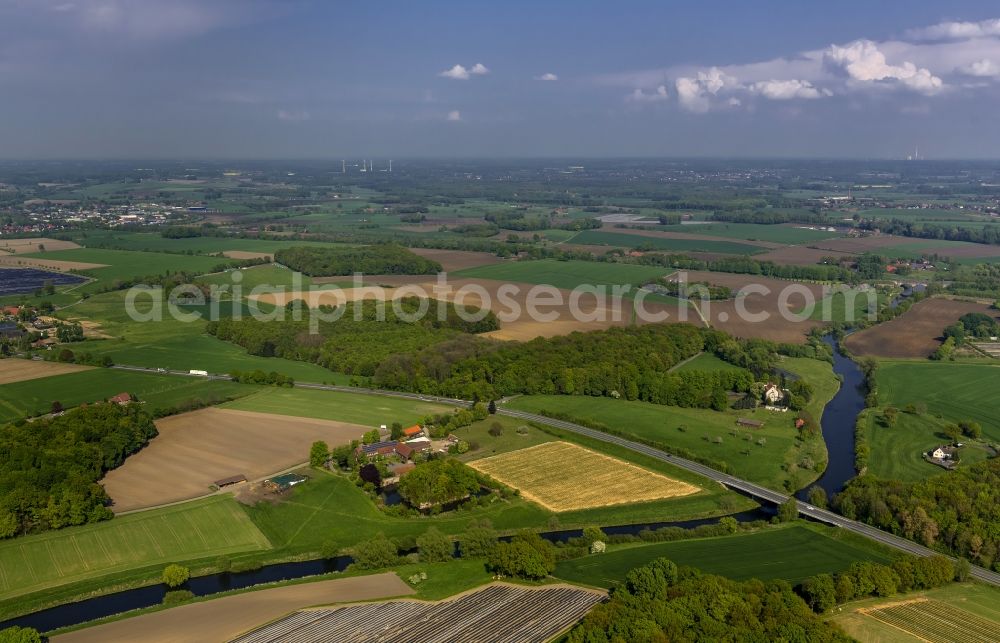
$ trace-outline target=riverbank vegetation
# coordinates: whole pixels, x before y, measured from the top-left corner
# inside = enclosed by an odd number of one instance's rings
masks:
[[[993,459],[913,482],[880,479],[868,474],[852,480],[843,491],[834,498],[833,507],[845,517],[859,520],[941,551],[966,558],[986,568],[996,568],[1000,555],[1000,528],[995,509],[1000,499],[1000,459]]]

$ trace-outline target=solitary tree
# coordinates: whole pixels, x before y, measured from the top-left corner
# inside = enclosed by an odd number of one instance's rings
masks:
[[[172,588],[177,587],[185,583],[190,577],[190,570],[186,567],[175,564],[170,564],[163,570],[162,579],[167,586]]]
[[[488,407],[488,410],[489,414],[496,414],[497,410],[497,408],[496,404],[494,400],[490,400]]]

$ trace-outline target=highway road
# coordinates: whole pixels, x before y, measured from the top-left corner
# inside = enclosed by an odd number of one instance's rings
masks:
[[[573,423],[536,414],[505,408],[500,404],[498,414],[550,426],[623,447],[687,470],[715,481],[733,490],[765,502],[781,504],[790,499],[787,495],[643,444]],[[801,514],[811,519],[851,531],[886,545],[917,556],[927,556],[941,553],[855,520],[848,519],[833,512],[799,500],[798,507]],[[298,388],[346,392],[358,394],[385,396],[452,405],[469,406],[470,400],[432,396],[405,392],[300,382],[293,384]],[[217,380],[229,380],[229,375],[196,375],[186,371],[156,369],[122,365],[114,365],[116,369],[196,377]],[[972,566],[971,575],[978,580],[1000,587],[1000,574],[977,566]]]

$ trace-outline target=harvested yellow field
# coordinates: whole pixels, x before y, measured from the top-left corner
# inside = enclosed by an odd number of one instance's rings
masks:
[[[687,496],[701,491],[698,487],[571,443],[556,441],[469,462],[469,466],[511,487],[518,489],[523,497],[552,511],[561,512]]]
[[[36,379],[91,369],[93,367],[65,363],[49,362],[37,360],[28,360],[16,358],[0,359],[0,385]]]

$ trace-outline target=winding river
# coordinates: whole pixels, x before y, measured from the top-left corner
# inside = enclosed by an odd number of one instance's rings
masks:
[[[856,417],[865,406],[861,388],[864,376],[856,364],[836,351],[835,341],[829,335],[823,340],[834,347],[833,370],[842,377],[842,386],[824,410],[821,420],[821,426],[828,453],[828,467],[816,483],[831,496],[840,491],[854,475],[854,428]],[[44,632],[130,611],[154,606],[161,603],[166,593],[165,585],[154,585],[123,591],[49,608],[0,623],[0,629],[12,626],[32,627]],[[269,583],[343,571],[353,560],[348,556],[341,556],[333,559],[272,564],[253,571],[214,574],[192,578],[183,586],[199,597]],[[689,528],[719,522],[717,518],[602,527],[607,534],[637,534],[644,529],[654,529],[670,526]],[[771,518],[774,508],[763,507],[756,510],[732,515],[739,521],[744,522]],[[582,534],[581,530],[560,530],[542,533],[543,537],[554,542],[563,541]],[[805,501],[807,495],[804,489],[796,495]]]
[[[865,407],[864,397],[862,393],[864,380],[863,372],[854,361],[840,354],[832,337],[828,335],[823,340],[833,348],[833,370],[842,380],[841,387],[825,408],[821,420],[822,433],[828,454],[828,465],[823,474],[815,484],[825,490],[829,498],[838,493],[855,476],[854,429],[857,416]],[[796,494],[801,500],[806,500],[807,489]]]

